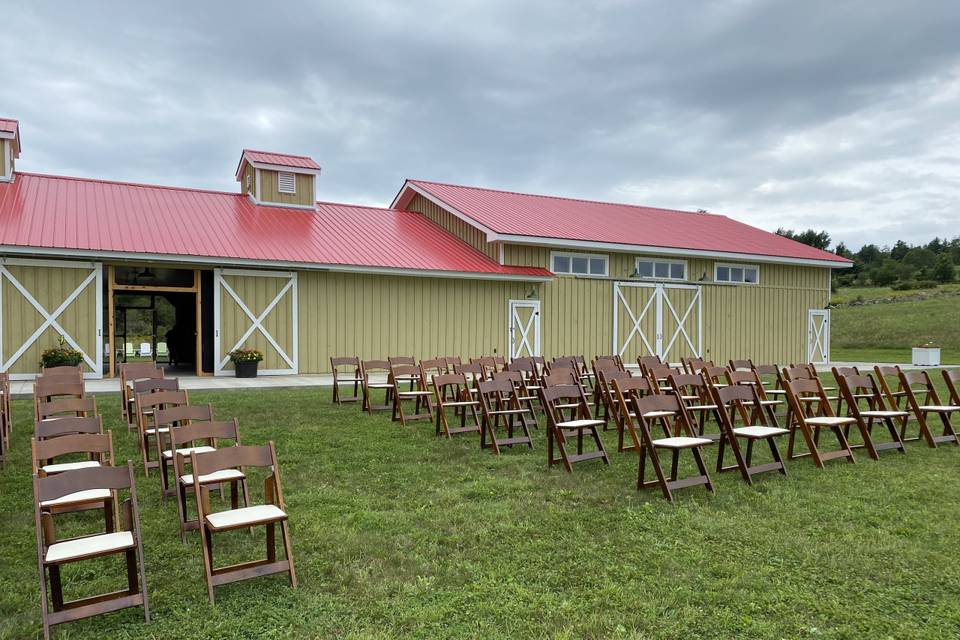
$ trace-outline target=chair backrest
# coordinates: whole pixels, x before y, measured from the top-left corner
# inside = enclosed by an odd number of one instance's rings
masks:
[[[483,371],[483,375],[488,378],[492,377],[493,374],[501,370],[506,366],[502,359],[495,356],[482,356],[475,358],[471,358],[470,363],[480,365]]]
[[[54,399],[54,400],[39,403],[37,416],[39,420],[57,417],[97,415],[96,397],[92,396],[83,398],[75,398],[71,397]]]
[[[365,378],[371,373],[376,373],[378,372],[389,373],[391,368],[390,362],[386,360],[365,360],[367,361],[362,361],[361,367]]]
[[[419,377],[420,371],[416,365],[412,364],[393,364],[390,369],[390,373],[392,377]]]
[[[35,424],[34,437],[39,440],[49,439],[71,434],[82,433],[103,433],[102,418],[99,416],[80,417],[74,416],[69,416],[38,421]]]
[[[805,365],[798,366],[794,366],[783,368],[783,376],[786,381],[800,380],[804,379],[809,380],[814,380],[818,378],[815,372],[811,373],[810,369]]]
[[[960,405],[960,369],[955,369],[951,370],[943,369],[941,371],[951,404]]]
[[[511,383],[514,388],[518,388],[522,386],[524,382],[522,374],[516,371],[504,370],[505,371],[500,371],[493,374],[493,380],[505,380]]]
[[[468,388],[469,384],[466,376],[462,373],[453,373],[449,374],[442,374],[433,376],[431,380],[434,388],[437,401],[442,405],[447,398],[455,398],[457,394],[447,394],[447,390],[452,387],[456,390]]]
[[[166,426],[181,425],[200,421],[207,422],[213,421],[213,410],[211,404],[205,405],[179,405],[156,410],[154,418],[155,425],[159,427]]]
[[[900,387],[906,394],[909,401],[915,408],[921,404],[932,404],[937,405],[941,404],[938,393],[927,371],[923,370],[911,371],[905,371],[901,369],[899,373],[900,383]],[[918,393],[925,394],[921,400],[916,397]]]
[[[33,473],[43,473],[42,468],[44,461],[71,454],[89,454],[96,455],[101,464],[113,464],[112,432],[108,431],[104,433],[77,433],[64,435],[55,438],[40,440],[35,438],[31,440]]]
[[[574,369],[561,367],[551,367],[548,373],[541,377],[542,385],[546,387],[559,385],[578,384],[578,377]]]
[[[271,469],[272,489],[276,492],[275,497],[278,508],[284,509],[284,502],[279,477],[279,467],[273,442],[266,445],[255,446],[249,445],[230,446],[203,453],[192,452],[190,458],[196,488],[199,476],[207,475],[220,471],[239,467],[250,468],[250,467]],[[198,504],[202,506],[202,502],[198,493]],[[268,477],[268,487],[270,482]]]
[[[598,382],[605,388],[609,390],[614,380],[619,380],[628,379],[633,377],[629,371],[617,370],[597,373]]]
[[[85,396],[85,385],[82,379],[75,379],[60,377],[45,378],[41,377],[36,380],[34,387],[34,396],[37,401],[42,402],[46,402],[58,397],[72,397],[81,398]]]
[[[456,365],[462,364],[462,358],[459,356],[445,356],[439,357],[437,358],[445,360],[449,370],[453,372],[453,367]]]
[[[132,466],[130,462],[125,466],[116,467],[110,466],[89,467],[67,471],[43,477],[34,476],[35,507],[39,519],[40,503],[58,499],[72,493],[97,489],[105,489],[114,490],[129,489],[135,503],[135,487]]]
[[[631,399],[636,417],[642,418],[641,423],[645,425],[647,419],[644,415],[654,412],[670,412],[674,414],[679,418],[686,420],[687,414],[678,396],[674,395],[660,394],[652,394],[644,396],[633,395]],[[689,422],[686,424],[688,435],[692,433]]]
[[[718,405],[729,405],[734,402],[747,403],[751,403],[758,400],[755,386],[744,384],[738,385],[733,384],[723,387],[719,387],[715,386],[711,387],[711,394]]]
[[[730,370],[735,371],[751,371],[754,369],[754,365],[750,359],[730,359],[729,364]]]
[[[872,376],[857,373],[839,374],[835,367],[835,375],[840,391],[850,410],[858,417],[860,408],[857,395],[870,395],[871,409],[880,410],[886,409],[880,387]]]
[[[842,376],[860,375],[860,371],[858,367],[854,366],[844,366],[840,367],[833,367],[832,372],[835,378],[838,378]]]
[[[611,373],[623,370],[621,368],[615,360],[607,359],[598,359],[593,361],[593,367],[595,375],[599,378],[602,373]]]
[[[761,401],[759,385],[741,384],[731,384],[725,387],[711,386],[709,390],[712,403],[720,409],[717,413],[729,433],[736,424],[739,415],[741,425],[760,426],[768,426],[764,424],[756,425],[756,420],[765,420],[764,413],[759,411],[748,411],[748,405],[752,410]],[[740,372],[732,371],[738,373],[749,373],[754,375],[752,371],[748,372]]]
[[[50,367],[41,367],[41,375],[45,376],[72,375],[82,377],[83,373],[83,366],[78,364],[79,365],[65,365]]]
[[[719,383],[726,377],[727,368],[722,366],[716,366],[708,364],[703,367],[700,371],[701,374],[707,382],[713,384]]]
[[[751,385],[758,384],[758,376],[754,370],[730,369],[726,373],[727,382],[731,385]]]
[[[675,374],[668,376],[668,386],[672,388],[674,394],[680,396],[684,395],[695,396],[701,401],[705,401],[709,394],[709,385],[702,375],[698,373],[688,374]]]
[[[186,424],[171,431],[170,436],[173,449],[182,448],[182,445],[188,445],[200,441],[210,442],[220,440],[231,440],[236,444],[240,444],[239,430],[237,418],[226,421],[203,421]]]
[[[179,380],[176,378],[147,378],[136,380],[132,383],[133,391],[135,395],[160,391],[174,391],[179,390]]]
[[[791,410],[797,418],[811,417],[815,415],[821,415],[832,416],[834,412],[819,380],[807,378],[785,379],[784,387]],[[804,397],[818,398],[819,402],[805,402],[800,399]]]
[[[621,356],[614,354],[606,354],[604,355],[599,355],[594,358],[594,368],[597,361],[606,361],[608,360],[614,362],[617,368],[621,370],[626,370]]]
[[[481,407],[485,413],[494,409],[499,405],[501,401],[510,397],[515,393],[514,387],[510,381],[505,379],[497,380],[482,380],[477,383],[478,395],[481,403]]]
[[[667,380],[671,375],[682,374],[685,372],[681,369],[675,368],[663,364],[649,367],[648,366],[646,375],[651,381],[658,384]]]
[[[163,378],[165,374],[164,369],[151,362],[140,362],[136,363],[126,363],[120,365],[120,376],[123,381],[128,384],[137,379],[158,378]]]
[[[389,356],[388,361],[392,366],[401,365],[416,365],[416,358],[411,356]]]
[[[352,372],[358,371],[360,367],[360,358],[355,356],[353,357],[331,357],[330,359],[332,371],[337,371],[338,368],[343,367],[350,367]]]
[[[140,411],[151,409],[158,407],[166,407],[189,404],[189,398],[186,390],[181,390],[177,391],[159,391],[146,393],[137,395],[137,404]]]
[[[647,356],[639,356],[637,359],[638,366],[640,367],[642,373],[646,374],[646,372],[649,368],[661,366],[664,364],[661,358],[656,355],[649,355]]]
[[[445,358],[436,358],[434,359],[421,360],[419,367],[420,374],[424,379],[428,381],[432,379],[432,377],[449,373],[449,369]]]
[[[561,356],[559,357],[553,358],[549,364],[549,369],[551,370],[558,368],[568,369],[579,373],[579,368],[575,358],[571,356]]]
[[[525,378],[535,378],[537,374],[537,367],[532,357],[518,357],[520,358],[515,358],[506,366],[507,370],[523,373]]]
[[[764,375],[773,376],[779,378],[781,371],[781,367],[776,364],[760,364],[758,365],[754,365],[754,369],[759,376],[766,376]]]
[[[566,419],[561,408],[557,406],[561,404],[568,405],[577,404],[571,415],[575,419],[592,419],[587,401],[581,386],[577,384],[568,384],[541,388],[539,392],[541,402],[548,419],[548,423],[554,426]],[[569,411],[572,407],[567,406],[565,410]]]

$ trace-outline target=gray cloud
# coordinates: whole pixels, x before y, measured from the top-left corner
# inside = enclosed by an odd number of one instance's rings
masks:
[[[744,0],[693,3],[608,1],[592,2],[422,1],[390,4],[363,0],[340,3],[13,3],[3,9],[8,35],[0,41],[0,114],[21,118],[24,139],[23,170],[234,190],[233,170],[242,146],[311,154],[324,166],[319,198],[386,205],[406,177],[722,212],[763,228],[821,226],[850,245],[904,238],[917,242],[960,233],[960,123],[960,6],[953,2],[756,2]]]

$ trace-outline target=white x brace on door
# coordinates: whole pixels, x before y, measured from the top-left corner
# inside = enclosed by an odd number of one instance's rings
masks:
[[[103,378],[103,295],[101,263],[5,258],[0,265],[0,371],[11,371],[12,379],[30,379],[39,371],[39,351],[58,345],[54,340],[62,336],[66,345],[81,353],[85,364],[90,370],[83,375],[88,378]],[[35,310],[36,327],[24,319],[28,308]],[[29,356],[30,363],[20,361]],[[5,315],[8,320],[5,326],[2,320]]]
[[[234,269],[215,269],[214,274],[214,329],[215,375],[228,375],[229,353],[240,348],[257,348],[264,352],[265,357],[258,371],[263,374],[298,374],[298,296],[296,272]]]
[[[667,361],[671,354],[702,356],[702,288],[694,285],[667,285],[659,283],[615,282],[613,289],[613,349],[619,355],[632,359],[638,355],[657,355]],[[634,292],[639,295],[629,295]]]
[[[826,364],[830,362],[830,311],[826,309],[809,309],[808,313],[807,334],[807,361],[816,364]]]
[[[529,357],[540,355],[541,344],[540,335],[540,302],[535,300],[509,300],[508,320],[509,334],[509,350],[510,358]]]

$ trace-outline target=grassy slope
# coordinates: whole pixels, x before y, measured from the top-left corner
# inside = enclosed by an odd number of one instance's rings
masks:
[[[403,430],[384,416],[360,416],[355,408],[331,408],[325,392],[299,390],[194,394],[194,402],[212,402],[219,416],[239,415],[245,442],[277,441],[302,588],[293,592],[282,577],[269,578],[218,588],[216,608],[207,605],[197,534],[182,545],[178,540],[175,507],[159,503],[156,475],[145,480],[138,471],[153,622],[147,627],[136,609],[58,628],[58,638],[110,638],[497,637],[779,638],[956,637],[960,634],[960,571],[954,542],[960,509],[954,490],[960,478],[960,450],[944,447],[930,451],[914,443],[905,457],[887,453],[879,464],[860,454],[857,465],[833,464],[818,472],[807,459],[790,463],[790,477],[767,476],[751,489],[729,473],[718,479],[716,497],[697,489],[680,490],[679,504],[669,505],[652,492],[635,493],[636,455],[612,453],[612,465],[581,464],[572,475],[546,469],[544,432],[535,432],[536,449],[509,452],[499,458],[478,450],[476,437],[440,442],[424,422]],[[12,460],[0,474],[0,638],[32,637],[37,633],[39,602],[28,462],[28,403],[17,400]],[[99,403],[115,438],[120,460],[135,457],[134,442],[119,425],[115,396],[102,396]],[[261,538],[238,534],[218,544],[218,554],[239,546],[257,554]],[[67,584],[114,573],[78,568],[66,573]],[[615,439],[606,433],[606,445],[615,452]]]
[[[838,308],[832,311],[831,351],[833,360],[844,361],[910,362],[910,347],[925,341],[932,341],[942,348],[942,357],[945,364],[960,364],[960,295],[940,298]],[[838,299],[851,299],[861,294],[866,299],[886,296],[885,289],[841,289]],[[917,293],[913,292],[892,292],[897,293]]]

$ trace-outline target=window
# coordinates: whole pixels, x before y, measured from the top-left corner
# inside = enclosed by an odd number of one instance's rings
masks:
[[[557,274],[576,275],[600,277],[608,276],[608,260],[607,256],[593,254],[565,253],[553,252],[551,256],[552,271]]]
[[[279,172],[278,177],[278,192],[286,194],[296,194],[296,178],[295,174],[286,172]]]
[[[759,280],[759,268],[757,265],[735,264],[721,264],[719,263],[715,265],[715,282],[722,283],[747,284],[758,284]]]
[[[647,278],[663,280],[687,280],[687,265],[686,261],[678,260],[662,260],[646,258],[637,258],[636,263],[636,275],[641,278]]]

